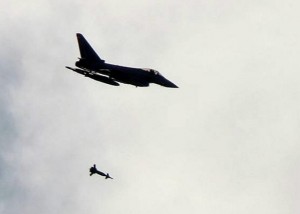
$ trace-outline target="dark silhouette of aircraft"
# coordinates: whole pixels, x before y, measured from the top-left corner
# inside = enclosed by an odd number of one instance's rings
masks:
[[[104,83],[116,86],[120,85],[119,83],[129,84],[133,85],[137,87],[148,87],[150,83],[154,83],[163,86],[171,88],[178,88],[175,84],[168,80],[164,77],[157,71],[152,69],[134,68],[128,67],[105,63],[105,61],[99,57],[81,33],[76,33],[81,57],[74,65],[78,68],[73,68],[66,66],[66,68],[74,71],[85,76]]]
[[[98,170],[97,169],[95,164],[94,163],[93,167],[90,168],[90,176],[91,176],[96,173],[97,174],[98,174],[105,177],[105,179],[109,179],[107,178],[113,179],[108,173],[106,174]]]

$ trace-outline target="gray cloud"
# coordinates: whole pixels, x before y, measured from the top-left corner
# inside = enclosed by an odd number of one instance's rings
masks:
[[[6,2],[6,10],[1,13],[0,23],[4,28],[0,38],[1,77],[0,112],[1,143],[0,160],[1,191],[0,213],[51,213],[55,212],[72,213],[121,213],[187,212],[192,213],[294,213],[298,210],[299,188],[298,157],[299,97],[298,30],[295,26],[298,16],[297,3],[238,1],[220,2],[189,1],[185,3],[134,1],[125,4],[119,1],[101,2],[90,1],[83,3],[79,1],[56,2],[52,1]],[[170,90],[154,86],[145,89],[126,86],[115,88],[84,78],[65,69],[64,65],[72,65],[79,54],[75,36],[75,32],[82,32],[104,59],[110,62],[133,66],[154,67],[180,86],[180,90]],[[116,179],[110,181],[88,175],[88,169],[93,163]]]

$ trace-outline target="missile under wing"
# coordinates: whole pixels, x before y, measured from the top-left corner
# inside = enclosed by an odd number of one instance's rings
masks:
[[[129,84],[133,85],[137,87],[147,87],[150,83],[154,83],[165,87],[174,88],[178,88],[175,84],[168,80],[164,77],[157,71],[153,69],[134,68],[111,64],[107,63],[102,59],[98,55],[84,37],[83,35],[78,33],[77,38],[81,57],[79,59],[74,65],[78,68],[65,67],[69,69],[85,76],[104,83],[116,86],[120,85],[119,83]]]

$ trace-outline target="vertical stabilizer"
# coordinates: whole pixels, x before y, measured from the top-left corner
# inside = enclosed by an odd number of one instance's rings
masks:
[[[94,50],[84,37],[82,34],[78,33],[76,34],[77,38],[79,47],[81,58],[89,62],[94,63],[102,63],[105,61],[101,59]]]

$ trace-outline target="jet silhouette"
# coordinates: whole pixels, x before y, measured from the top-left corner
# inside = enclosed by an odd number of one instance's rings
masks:
[[[94,163],[93,167],[90,168],[90,176],[91,176],[96,173],[97,174],[98,174],[105,177],[105,179],[109,179],[107,178],[113,179],[108,173],[106,174],[98,170],[97,169],[95,164]]]
[[[81,57],[74,65],[78,68],[73,68],[66,66],[66,68],[76,72],[92,79],[108,84],[116,86],[120,85],[119,83],[129,84],[133,85],[137,87],[148,87],[150,83],[154,83],[165,87],[174,88],[178,88],[175,84],[168,80],[164,77],[157,71],[153,69],[143,68],[135,68],[122,66],[111,64],[106,63],[103,59],[100,58],[87,41],[81,33],[76,33]]]

